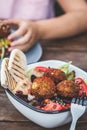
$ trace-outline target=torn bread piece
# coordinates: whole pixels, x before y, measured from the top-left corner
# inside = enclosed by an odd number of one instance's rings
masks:
[[[1,65],[1,86],[5,88],[7,88],[12,91],[16,88],[17,83],[10,73],[9,72],[8,68],[9,58],[4,58]]]
[[[16,81],[16,82],[20,82],[19,81],[24,79],[26,76],[26,74],[27,62],[25,54],[20,50],[19,49],[15,49],[11,52],[8,66],[8,69],[9,71]]]

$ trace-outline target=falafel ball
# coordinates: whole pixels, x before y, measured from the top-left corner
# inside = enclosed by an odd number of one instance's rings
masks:
[[[46,99],[44,98],[50,98],[54,96],[56,89],[54,82],[52,81],[53,80],[45,76],[41,76],[43,77],[38,77],[35,79],[34,80],[32,84],[31,93],[36,96],[39,97]]]
[[[46,72],[43,74],[47,77],[50,77],[54,82],[56,85],[61,81],[64,80],[68,79],[67,78],[64,72],[59,69],[49,68],[48,68]]]
[[[63,96],[61,97],[66,97],[71,98],[76,97],[79,93],[79,88],[80,90],[79,86],[80,85],[78,85],[73,81],[67,80],[63,80],[65,81],[61,81],[58,85],[57,83],[57,91],[58,95]]]

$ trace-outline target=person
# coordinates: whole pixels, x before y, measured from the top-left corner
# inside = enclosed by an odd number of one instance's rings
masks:
[[[9,40],[12,40],[16,38],[21,37],[20,39],[16,40],[14,40],[11,44],[11,48],[10,46],[9,51],[11,51],[15,48],[18,48],[24,51],[26,51],[34,45],[37,41],[49,39],[60,38],[64,38],[79,34],[80,33],[87,30],[87,5],[85,1],[86,0],[56,0],[60,5],[64,11],[65,12],[62,16],[46,19],[33,20],[21,19],[15,18],[17,19],[10,19],[4,22],[7,24],[14,24],[18,25],[18,29],[12,34],[11,33],[8,37]],[[37,12],[35,12],[36,14],[37,16]]]

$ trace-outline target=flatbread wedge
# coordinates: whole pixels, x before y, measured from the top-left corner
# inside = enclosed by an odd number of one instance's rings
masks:
[[[26,74],[27,62],[25,54],[20,50],[19,49],[15,49],[11,52],[9,61],[8,65],[8,69],[10,73],[16,81],[17,82],[21,81],[22,80],[26,77]]]
[[[16,88],[17,83],[10,73],[9,72],[8,68],[9,58],[4,58],[1,65],[1,86],[5,88],[7,88],[12,91]]]

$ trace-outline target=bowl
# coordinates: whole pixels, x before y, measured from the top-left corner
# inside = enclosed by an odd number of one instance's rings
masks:
[[[21,99],[15,95],[10,91],[7,88],[5,91],[7,95],[7,96],[11,102],[20,113],[21,113],[30,120],[39,125],[46,128],[51,128],[58,127],[67,123],[71,122],[72,118],[71,116],[70,109],[66,109],[62,111],[44,111],[34,107],[34,106],[29,105],[29,104]],[[66,63],[67,62],[56,60],[46,60],[48,61],[43,61],[28,65],[27,68],[28,69],[34,68],[36,66],[43,66],[56,68],[60,67]],[[76,77],[80,77],[84,79],[85,80],[87,76],[87,73],[82,70],[79,68],[73,65],[70,65],[69,69],[71,70],[69,71],[75,70],[76,74]]]

